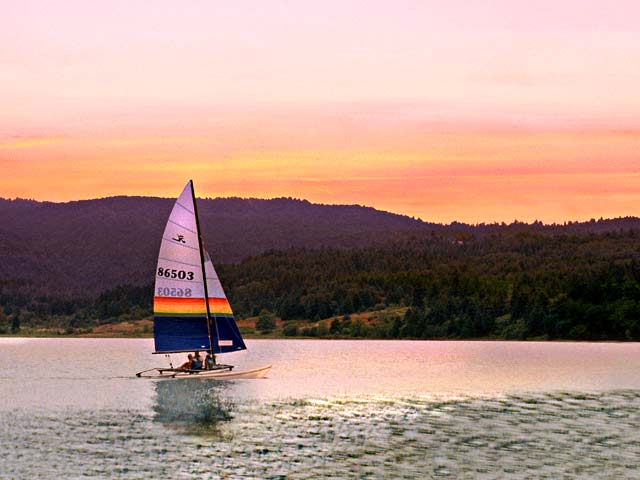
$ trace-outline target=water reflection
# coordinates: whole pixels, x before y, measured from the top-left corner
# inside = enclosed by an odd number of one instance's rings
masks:
[[[224,395],[230,388],[229,382],[211,379],[191,379],[171,380],[167,379],[155,381],[156,400],[153,406],[154,414],[154,420],[166,425],[191,430],[216,431],[218,423],[230,420],[232,416],[233,403],[228,395]]]

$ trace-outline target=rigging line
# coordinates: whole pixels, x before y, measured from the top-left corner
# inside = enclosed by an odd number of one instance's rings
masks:
[[[176,201],[176,205],[180,206],[182,208],[193,215],[195,215],[194,211],[191,211],[190,209],[183,205],[178,201]],[[194,210],[195,208],[195,200],[194,202]],[[193,193],[193,190],[192,191]]]
[[[197,207],[195,193],[192,180],[189,181],[191,189],[192,198],[194,209],[193,213],[195,218],[199,251],[203,280],[204,295],[206,310],[206,316],[210,347],[210,352],[213,357],[215,364],[215,345],[212,337],[211,324],[211,319],[208,298],[208,291],[207,286],[203,244],[197,211]],[[219,335],[217,331],[217,323],[216,327],[217,339]],[[214,323],[215,321],[215,315],[214,317]]]
[[[218,328],[218,324],[216,314],[214,311],[213,316],[214,322],[213,322],[215,327],[217,340],[218,341],[218,345],[222,353],[220,342],[220,336]],[[215,354],[213,355],[214,359],[214,364],[215,362]]]
[[[196,232],[180,224],[169,219],[168,222],[180,227],[192,233],[196,234]]]
[[[159,257],[159,259],[170,262],[174,263],[178,263],[184,265],[196,267],[200,266],[197,264],[188,263],[166,258],[164,257]]]
[[[218,327],[218,323],[216,313],[214,310],[213,314],[214,324],[216,330],[216,334],[219,344],[220,338],[220,336]],[[209,255],[207,252],[207,256],[212,267],[213,267],[213,265]],[[208,292],[207,295],[207,306],[209,309],[209,301]],[[207,282],[206,279],[205,279],[204,283],[206,286]],[[215,361],[215,355],[214,357],[214,363]],[[221,348],[220,344],[219,345]]]
[[[213,315],[213,322],[216,332],[216,336],[218,340],[218,344],[221,350],[220,337],[217,316],[216,312],[214,310]],[[207,258],[209,263],[211,267],[215,274],[215,269],[213,266],[210,255],[206,251]],[[209,297],[207,292],[207,306],[209,309]],[[204,283],[207,284],[206,277],[206,264],[205,266],[205,279]],[[215,361],[215,355],[214,357],[214,363]]]

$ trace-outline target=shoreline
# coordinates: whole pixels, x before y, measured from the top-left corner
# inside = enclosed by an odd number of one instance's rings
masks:
[[[243,335],[244,340],[313,340],[336,341],[417,341],[440,342],[498,342],[521,343],[589,343],[612,344],[625,344],[640,343],[638,340],[612,340],[570,339],[543,339],[539,338],[523,339],[485,338],[460,338],[456,339],[452,338],[375,338],[342,336],[330,337],[294,336],[272,335]],[[35,339],[33,338],[51,339],[153,339],[153,335],[109,335],[87,334],[39,334],[35,335],[15,334],[0,334],[0,339],[7,338]]]

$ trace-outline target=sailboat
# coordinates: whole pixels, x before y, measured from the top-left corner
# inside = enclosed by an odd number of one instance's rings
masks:
[[[243,350],[247,348],[233,316],[232,310],[209,255],[203,245],[193,184],[190,180],[174,204],[163,234],[157,263],[154,296],[154,334],[155,354],[165,354],[169,360],[169,367],[158,367],[135,373],[139,377],[166,378],[217,378],[224,379],[247,378],[263,378],[272,365],[246,370],[237,370],[231,365],[217,363],[215,355]],[[214,364],[207,369],[194,369],[174,368],[169,354],[206,351],[212,356]]]

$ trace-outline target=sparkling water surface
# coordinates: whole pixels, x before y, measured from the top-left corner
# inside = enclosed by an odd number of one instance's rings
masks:
[[[40,339],[0,338],[0,478],[370,478],[640,478],[640,344],[388,341],[248,340],[249,350],[222,357],[240,368],[273,364],[269,377],[261,380],[220,381],[199,379],[153,380],[135,378],[135,371],[168,364],[163,356],[151,355],[151,339]],[[182,356],[175,355],[174,364],[182,363]]]

